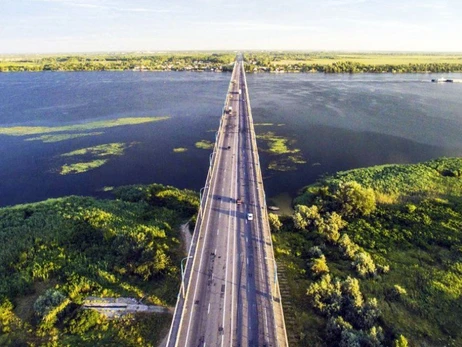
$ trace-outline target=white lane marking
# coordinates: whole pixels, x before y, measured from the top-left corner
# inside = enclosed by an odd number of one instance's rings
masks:
[[[217,248],[215,248],[214,255],[218,254],[217,253]]]
[[[208,309],[207,314],[211,313],[210,312],[210,302],[208,305]]]
[[[246,237],[246,243],[248,243],[248,237]]]
[[[247,265],[249,265],[249,258],[247,258]]]
[[[218,235],[219,234],[219,230],[217,228],[217,232],[216,235]]]
[[[268,332],[269,335],[268,324],[267,313],[266,308],[264,308],[264,312],[265,322],[266,329]]]

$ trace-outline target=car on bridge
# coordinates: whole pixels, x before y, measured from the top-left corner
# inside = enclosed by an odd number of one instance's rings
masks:
[[[253,219],[253,213],[247,213],[247,220],[252,221]]]

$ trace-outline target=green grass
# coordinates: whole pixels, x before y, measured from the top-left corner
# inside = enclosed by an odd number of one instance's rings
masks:
[[[174,148],[173,151],[175,153],[183,153],[187,151],[188,149],[184,147],[177,147],[179,148]]]
[[[205,149],[210,150],[208,149],[213,149],[214,145],[214,143],[210,141],[206,140],[202,140],[195,143],[196,148],[201,149]]]
[[[180,240],[179,225],[197,212],[198,198],[194,192],[153,184],[152,185],[120,187],[114,190],[115,200],[98,200],[86,197],[68,197],[36,203],[0,208],[0,326],[0,345],[51,345],[54,340],[60,345],[131,345],[156,346],[167,331],[171,315],[135,315],[126,319],[109,321],[95,313],[80,310],[80,305],[87,296],[113,297],[127,296],[140,299],[149,304],[171,306],[175,304],[180,282],[180,259],[185,256]],[[50,312],[44,321],[35,315],[34,304],[39,296],[44,294],[49,289],[56,289],[65,297],[68,304],[57,311]]]
[[[155,122],[169,119],[171,117],[134,117],[130,118],[122,118],[100,121],[86,123],[82,123],[64,126],[49,127],[33,126],[0,127],[0,135],[20,136],[42,134],[58,132],[79,131],[88,131],[98,129],[112,128],[113,127],[141,124]]]
[[[38,136],[40,137],[27,138],[26,141],[41,141],[44,143],[52,143],[64,141],[72,139],[84,137],[89,136],[95,136],[103,134],[103,132],[90,132],[92,133],[88,133],[66,134],[46,135]]]
[[[462,346],[462,158],[441,158],[419,164],[405,165],[385,165],[342,172],[322,179],[314,185],[305,187],[295,203],[309,205],[316,204],[322,208],[323,213],[335,211],[341,213],[340,207],[329,202],[334,188],[346,182],[356,181],[366,188],[372,188],[377,198],[377,208],[368,215],[343,216],[349,224],[339,232],[348,234],[351,240],[372,256],[375,264],[388,265],[391,271],[369,278],[359,278],[362,293],[367,298],[376,297],[381,314],[380,322],[385,334],[385,345],[391,345],[393,339],[402,334],[408,339],[411,346],[435,345]],[[287,269],[287,300],[292,302],[292,312],[301,319],[296,325],[289,328],[290,335],[299,341],[294,346],[318,345],[324,347],[326,317],[313,310],[304,293],[307,287],[317,279],[310,273],[308,249],[315,245],[323,247],[331,274],[340,278],[359,277],[351,265],[351,260],[346,258],[335,243],[329,242],[315,230],[295,230],[290,219],[286,219],[282,232],[274,234],[276,254],[279,263]],[[398,285],[406,291],[399,297],[393,294],[394,285]]]

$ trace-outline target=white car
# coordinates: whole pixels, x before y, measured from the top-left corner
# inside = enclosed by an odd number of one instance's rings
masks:
[[[247,213],[247,220],[252,221],[253,219],[253,213]]]

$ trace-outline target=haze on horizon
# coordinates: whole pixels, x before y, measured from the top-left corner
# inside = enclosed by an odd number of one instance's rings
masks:
[[[459,36],[462,31],[462,1],[458,0],[298,0],[280,1],[173,0],[166,2],[142,0],[0,0],[0,54],[117,51],[219,50],[320,50],[353,51],[405,51],[462,52],[462,41]]]

